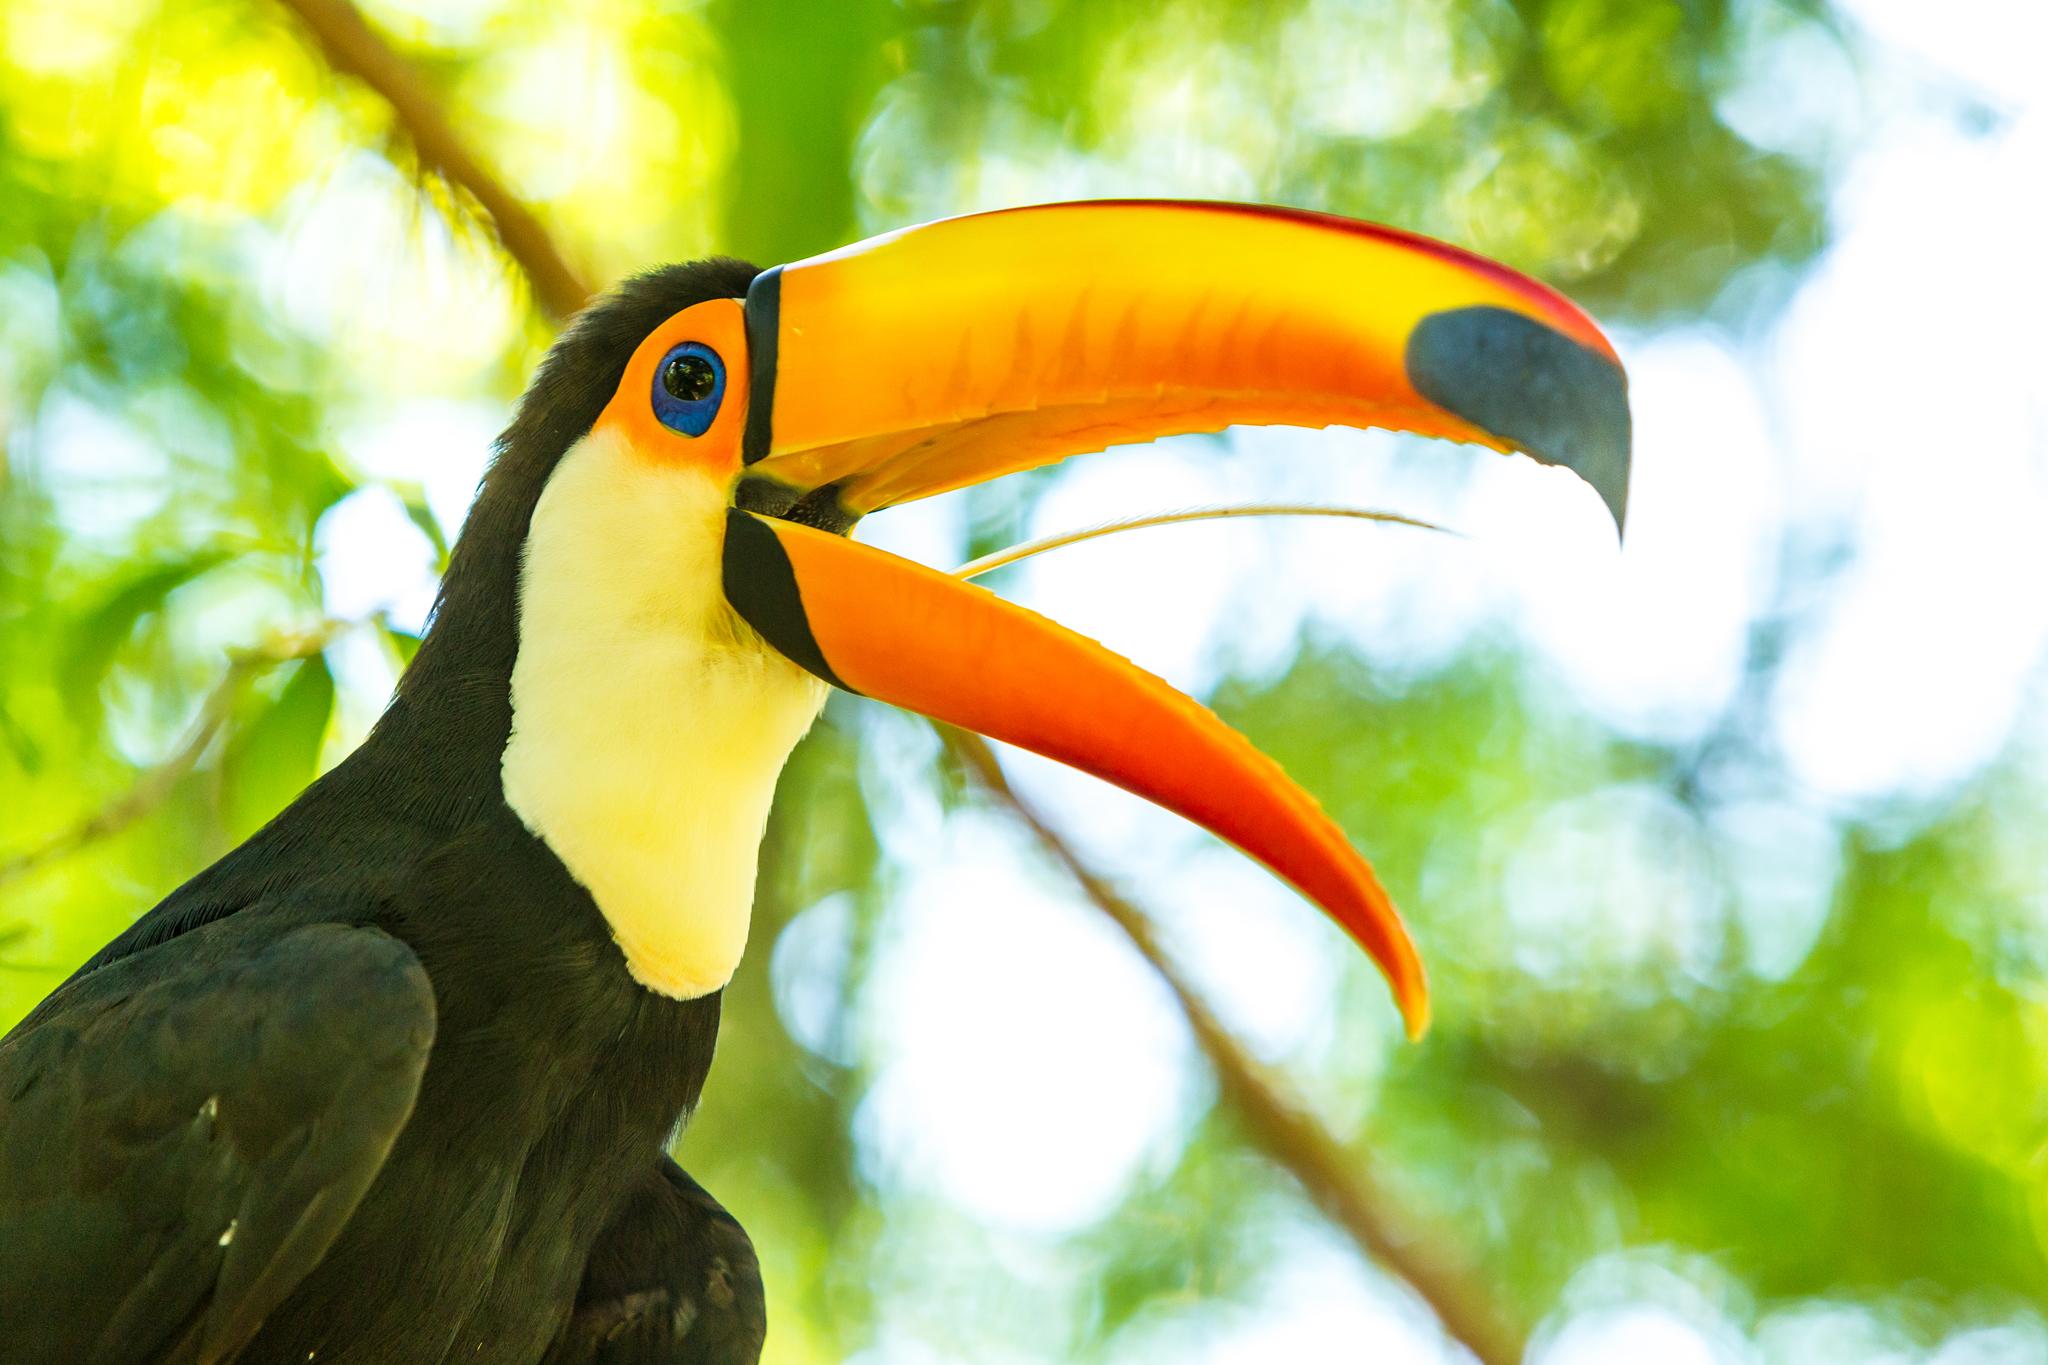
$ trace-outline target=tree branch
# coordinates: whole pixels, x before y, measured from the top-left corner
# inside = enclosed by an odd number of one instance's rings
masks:
[[[1446,1331],[1485,1365],[1510,1365],[1521,1358],[1520,1334],[1508,1326],[1464,1266],[1402,1224],[1359,1157],[1346,1149],[1284,1092],[1284,1086],[1239,1043],[1159,946],[1149,918],[1079,858],[1061,836],[1010,787],[988,746],[980,737],[941,726],[942,739],[988,792],[1032,831],[1046,851],[1072,876],[1092,904],[1114,921],[1167,984],[1218,1078],[1222,1093],[1262,1152],[1293,1176],[1313,1202],[1371,1259],[1408,1283],[1432,1307]],[[307,24],[334,65],[361,78],[386,99],[419,154],[491,212],[506,250],[532,281],[537,300],[558,320],[574,312],[590,294],[537,219],[469,154],[423,83],[346,0],[280,0]]]
[[[39,845],[0,862],[0,886],[124,830],[160,806],[197,765],[229,717],[247,684],[276,665],[320,653],[342,627],[341,623],[327,622],[314,630],[232,655],[229,666],[202,703],[198,714],[183,740],[167,759],[145,772],[125,793],[79,823]]]
[[[1396,1214],[1363,1158],[1344,1147],[1288,1094],[1283,1081],[1244,1048],[1160,945],[1151,918],[1084,861],[1076,851],[1009,783],[988,743],[976,734],[937,724],[943,743],[993,799],[1033,833],[1042,849],[1075,881],[1089,902],[1113,921],[1169,988],[1219,1082],[1220,1089],[1260,1150],[1294,1177],[1309,1197],[1368,1257],[1408,1283],[1432,1308],[1447,1332],[1486,1365],[1508,1365],[1521,1359],[1520,1334],[1510,1329],[1468,1269],[1442,1248],[1428,1244]]]
[[[445,116],[438,101],[412,67],[367,22],[349,0],[281,0],[309,29],[332,68],[359,78],[386,101],[421,161],[473,196],[493,221],[499,241],[531,282],[537,302],[558,322],[582,307],[592,293],[534,213],[518,200],[469,148]]]

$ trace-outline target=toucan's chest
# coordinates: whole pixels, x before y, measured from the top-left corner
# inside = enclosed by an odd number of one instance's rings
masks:
[[[415,858],[392,910],[391,924],[418,954],[435,988],[437,1035],[414,1111],[373,1187],[333,1249],[265,1328],[248,1359],[270,1361],[462,1360],[531,1365],[561,1328],[595,1241],[627,1189],[659,1160],[670,1135],[698,1100],[715,1045],[720,997],[678,1001],[648,991],[630,978],[588,893],[508,809]]]
[[[697,471],[652,462],[621,440],[598,434],[574,446],[553,474],[534,512],[526,543],[520,593],[519,644],[511,682],[513,722],[502,765],[505,800],[595,901],[620,949],[624,969],[647,990],[683,1000],[715,991],[728,981],[745,947],[761,837],[780,768],[823,704],[824,686],[763,644],[726,605],[720,578],[727,492]]]

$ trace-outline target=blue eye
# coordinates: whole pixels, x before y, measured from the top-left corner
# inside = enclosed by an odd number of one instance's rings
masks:
[[[651,404],[658,419],[665,425],[687,436],[700,436],[711,426],[721,404],[725,385],[725,368],[717,352],[698,342],[685,342],[671,349],[657,366]]]

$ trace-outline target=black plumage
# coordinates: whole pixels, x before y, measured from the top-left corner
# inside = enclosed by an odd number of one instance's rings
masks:
[[[556,462],[595,423],[638,343],[667,316],[704,299],[744,296],[755,268],[723,259],[643,275],[582,315],[551,349],[505,434],[453,555],[431,626],[389,709],[361,747],[246,843],[186,884],[104,949],[0,1041],[0,1362],[487,1363],[751,1363],[759,1354],[765,1322],[758,1270],[744,1231],[664,1154],[698,1098],[712,1058],[720,999],[666,1000],[630,980],[598,906],[504,801],[499,768],[510,726],[520,558],[531,513]]]

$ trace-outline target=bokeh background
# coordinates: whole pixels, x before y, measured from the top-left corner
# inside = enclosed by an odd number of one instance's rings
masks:
[[[1619,552],[1590,491],[1525,461],[1375,433],[1244,430],[1120,451],[877,517],[864,536],[936,564],[1119,513],[1279,496],[1433,516],[1469,538],[1353,523],[1223,523],[1140,532],[1036,559],[992,582],[1206,697],[1330,806],[1406,907],[1439,992],[1435,1032],[1409,1047],[1369,966],[1307,906],[1237,855],[1163,814],[1052,766],[1004,755],[1017,790],[1155,921],[1163,945],[1270,1087],[1326,1134],[1400,1255],[1370,1259],[1267,1152],[1156,971],[919,720],[839,697],[783,778],[748,961],[730,990],[719,1064],[680,1156],[753,1232],[770,1284],[772,1362],[1440,1361],[1641,1362],[2048,1362],[2048,327],[2048,8],[2015,0],[603,0],[366,0],[363,13],[431,105],[590,282],[713,250],[777,262],[944,213],[1046,199],[1141,194],[1268,200],[1390,221],[1493,254],[1568,290],[1609,324],[1632,371],[1639,436],[1629,544]],[[409,129],[274,0],[5,0],[0,5],[0,1027],[154,900],[252,830],[365,733],[408,655],[493,438],[555,325],[467,188],[425,166]]]

